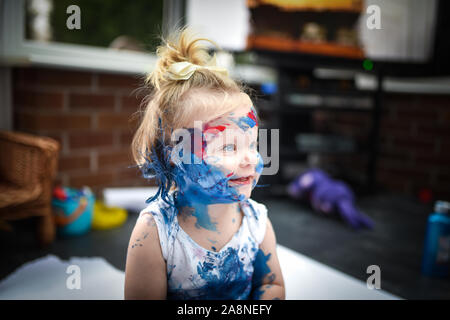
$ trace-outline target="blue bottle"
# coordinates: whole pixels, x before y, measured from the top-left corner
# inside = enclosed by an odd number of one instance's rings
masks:
[[[434,212],[429,216],[427,226],[424,247],[424,252],[422,264],[422,273],[425,275],[435,277],[449,277],[450,261],[450,202],[440,201],[436,201]]]

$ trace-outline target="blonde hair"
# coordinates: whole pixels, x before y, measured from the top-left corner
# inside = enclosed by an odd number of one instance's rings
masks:
[[[215,57],[211,57],[206,46],[202,46],[199,42],[204,41],[210,42],[219,49],[218,45],[210,39],[197,37],[191,28],[186,27],[172,33],[167,39],[162,38],[162,43],[156,51],[158,58],[155,68],[146,78],[145,84],[152,91],[143,101],[146,105],[141,121],[132,141],[132,152],[134,160],[139,166],[143,165],[148,158],[146,157],[161,137],[160,124],[164,131],[165,143],[170,143],[171,130],[184,127],[194,115],[212,115],[216,117],[224,114],[236,107],[226,103],[229,96],[233,94],[240,93],[249,89],[235,81],[229,76],[206,69],[197,69],[188,80],[174,80],[168,77],[168,68],[174,63],[186,61],[196,65],[205,66],[212,65]],[[197,94],[198,90],[207,90],[208,94],[199,99]]]

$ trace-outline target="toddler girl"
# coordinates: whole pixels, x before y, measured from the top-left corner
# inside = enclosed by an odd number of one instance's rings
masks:
[[[202,38],[196,38],[187,27],[173,34],[157,50],[158,60],[154,69],[147,79],[152,88],[142,120],[133,140],[132,150],[135,160],[145,178],[154,178],[159,186],[157,194],[148,200],[149,206],[140,212],[130,239],[126,261],[125,299],[285,299],[284,283],[276,251],[275,235],[264,205],[250,199],[251,191],[255,187],[263,168],[262,158],[257,150],[258,118],[250,98],[228,74],[227,70],[216,66],[215,59],[210,56],[206,47],[200,45],[200,41],[212,41]]]

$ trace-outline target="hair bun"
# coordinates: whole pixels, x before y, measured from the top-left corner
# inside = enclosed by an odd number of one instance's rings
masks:
[[[201,44],[200,41],[204,41],[212,43],[214,46],[220,49],[218,45],[212,40],[205,38],[197,37],[194,31],[191,27],[185,27],[170,34],[170,36],[166,39],[162,38],[162,45],[158,46],[156,52],[158,60],[154,69],[149,75],[146,80],[146,82],[151,84],[155,88],[159,89],[166,83],[170,81],[177,80],[169,76],[169,69],[172,64],[180,62],[188,62],[194,65],[201,66],[215,66],[215,56],[212,57],[208,52],[209,48],[205,44]]]

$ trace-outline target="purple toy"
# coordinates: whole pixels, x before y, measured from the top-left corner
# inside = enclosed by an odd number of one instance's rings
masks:
[[[331,179],[326,173],[319,169],[310,169],[297,177],[288,187],[288,194],[296,199],[309,200],[313,209],[320,212],[331,214],[336,212],[348,223],[355,229],[367,227],[365,228],[373,229],[374,225],[373,221],[362,213],[355,207],[354,202],[355,197],[352,191],[345,183]]]

